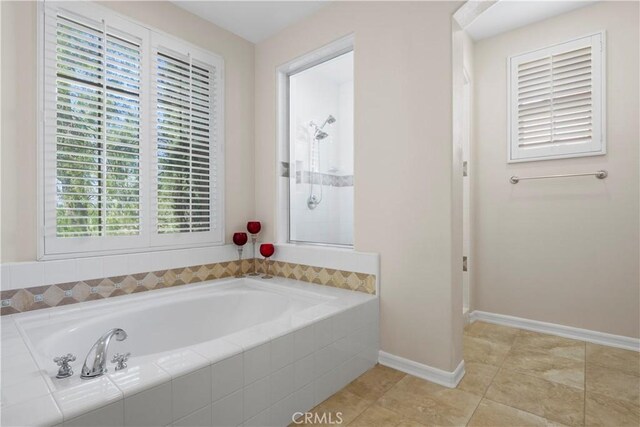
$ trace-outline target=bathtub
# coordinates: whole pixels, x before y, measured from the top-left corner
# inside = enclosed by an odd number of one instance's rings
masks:
[[[15,372],[2,381],[3,425],[211,425],[288,425],[293,414],[308,410],[337,391],[376,363],[378,350],[378,301],[376,296],[279,278],[269,280],[242,278],[196,284],[34,312],[14,315],[2,320],[3,336],[15,329],[15,340],[23,345],[14,344],[7,359],[3,353],[3,364],[16,365],[22,373]],[[90,348],[103,333],[115,327],[124,329],[129,336],[123,341],[111,340],[108,361],[116,353],[131,352],[126,369],[116,371],[111,363],[107,374],[90,380],[79,379],[79,373]],[[56,379],[57,368],[52,358],[68,353],[77,356],[72,365],[75,375],[66,379]],[[36,411],[18,411],[22,400],[27,407],[41,407]],[[17,409],[6,414],[6,408]]]

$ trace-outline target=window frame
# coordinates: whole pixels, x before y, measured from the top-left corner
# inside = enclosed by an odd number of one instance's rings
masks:
[[[507,138],[507,163],[517,163],[606,155],[607,151],[606,134],[606,32],[602,30],[576,37],[540,48],[517,54],[508,56],[506,62],[507,84],[507,124],[506,128]],[[599,148],[586,150],[582,149],[571,152],[552,153],[532,156],[525,156],[519,155],[517,147],[518,142],[514,137],[514,125],[512,121],[515,117],[517,121],[518,108],[512,97],[517,96],[517,82],[513,75],[514,62],[521,61],[525,58],[534,58],[545,52],[549,52],[562,47],[580,43],[586,39],[592,39],[592,50],[597,46],[593,42],[593,37],[600,37],[600,51],[592,51],[592,88],[597,83],[597,89],[592,91],[597,95],[592,95],[592,122],[594,126],[594,132],[592,138],[591,147],[598,144]],[[596,130],[600,139],[596,140]]]
[[[192,248],[223,245],[225,225],[224,165],[225,141],[224,118],[224,59],[219,55],[92,2],[46,2],[37,5],[37,132],[37,260],[62,259]],[[140,234],[135,236],[105,236],[85,238],[56,237],[56,195],[55,188],[56,150],[52,148],[51,137],[47,138],[47,119],[55,118],[55,102],[56,84],[53,74],[45,72],[45,68],[49,63],[46,57],[46,34],[48,20],[54,17],[59,10],[64,10],[66,14],[100,22],[104,19],[107,25],[140,38],[141,42],[140,147]],[[216,89],[211,103],[216,106],[214,119],[217,125],[211,134],[210,166],[216,169],[215,175],[210,175],[211,189],[210,201],[211,230],[205,232],[173,233],[158,237],[155,218],[151,214],[152,208],[157,202],[154,188],[157,176],[153,163],[157,143],[152,138],[156,118],[151,99],[153,69],[153,40],[182,49],[216,69],[215,81]],[[47,182],[53,172],[55,178]]]
[[[320,48],[303,55],[277,68],[276,72],[277,96],[277,152],[275,168],[276,172],[276,196],[278,208],[276,218],[276,240],[281,244],[286,244],[298,246],[330,247],[348,250],[354,250],[355,244],[355,223],[354,227],[354,241],[351,245],[295,240],[291,240],[290,230],[291,212],[290,206],[291,182],[289,177],[286,185],[282,185],[280,179],[281,162],[288,162],[291,173],[290,128],[290,104],[289,77],[298,73],[336,58],[350,52],[356,53],[354,34],[348,34]]]

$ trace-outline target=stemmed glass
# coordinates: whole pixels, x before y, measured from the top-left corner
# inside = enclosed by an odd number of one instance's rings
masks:
[[[253,264],[252,272],[247,275],[252,276],[258,276],[259,274],[257,271],[257,266],[255,249],[257,238],[257,236],[261,229],[261,223],[258,221],[249,221],[247,224],[247,230],[251,235],[252,246]]]
[[[243,232],[237,232],[233,234],[233,243],[238,247],[237,249],[239,257],[239,264],[238,271],[235,277],[245,277],[242,273],[242,257],[243,247],[247,242],[248,238],[247,233]]]
[[[260,251],[261,255],[265,257],[266,269],[266,274],[262,276],[262,278],[267,279],[274,277],[270,275],[270,261],[268,258],[272,256],[274,254],[275,250],[274,245],[269,243],[265,243],[260,245]]]

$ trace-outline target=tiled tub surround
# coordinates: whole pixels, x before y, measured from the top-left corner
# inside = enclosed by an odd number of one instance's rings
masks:
[[[176,425],[288,425],[294,412],[308,410],[337,391],[376,363],[378,351],[378,298],[364,293],[276,278],[268,281],[257,279],[232,279],[132,295],[125,299],[110,299],[2,317],[2,425],[59,425],[78,426],[105,425],[157,426]],[[116,372],[111,364],[107,375],[91,380],[81,380],[78,374],[89,348],[102,333],[113,327],[123,327],[130,336],[123,342],[112,342],[109,356],[118,351],[132,351],[127,369]],[[52,357],[69,352],[76,354],[75,374],[71,379],[59,380],[54,378],[57,368],[51,361]]]
[[[354,272],[300,264],[291,263],[283,261],[271,261],[270,272],[273,275],[312,283],[327,286],[367,293],[367,294],[376,295],[376,276],[372,274]],[[266,270],[264,260],[258,259],[258,271],[263,274]]]
[[[12,314],[100,299],[201,282],[232,277],[236,275],[240,266],[245,274],[252,270],[252,260],[243,260],[242,263],[235,261],[198,265],[180,268],[85,280],[19,289],[4,290],[0,292],[2,302],[1,315]],[[328,286],[372,294],[376,293],[376,275],[278,261],[271,261],[271,275]],[[257,268],[262,274],[265,270],[263,259],[257,259]]]

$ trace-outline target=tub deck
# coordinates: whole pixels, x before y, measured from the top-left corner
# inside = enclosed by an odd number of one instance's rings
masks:
[[[211,426],[245,422],[269,409],[271,425],[288,425],[292,412],[305,411],[326,398],[376,363],[378,350],[378,298],[371,295],[280,278],[270,280],[245,278],[223,280],[165,289],[147,293],[2,317],[2,425],[86,425],[96,420],[112,419],[112,425],[171,424],[203,411],[211,413]],[[112,341],[108,359],[117,352],[132,352],[127,369],[115,371],[110,363],[107,375],[90,380],[80,380],[79,373],[87,353],[99,336],[116,326],[125,329],[130,336],[123,342]],[[58,368],[51,359],[70,352],[76,355],[73,377],[62,380],[54,378]],[[147,408],[137,414],[134,403],[144,401]],[[152,395],[163,395],[149,402]]]

